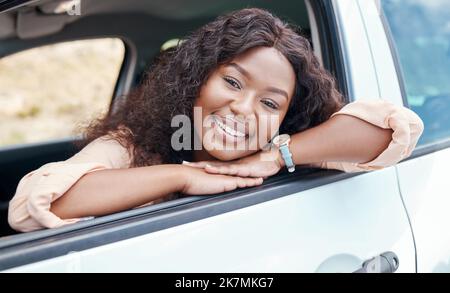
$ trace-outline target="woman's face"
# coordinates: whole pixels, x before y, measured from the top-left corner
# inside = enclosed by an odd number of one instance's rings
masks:
[[[201,109],[201,116],[203,123],[195,123],[195,129],[198,136],[202,137],[203,155],[208,155],[220,160],[232,160],[249,155],[261,149],[276,133],[287,112],[295,87],[295,73],[289,61],[277,49],[266,47],[256,47],[239,56],[227,64],[219,67],[212,73],[207,81],[202,87],[194,105],[197,110]],[[194,114],[195,119],[199,118]]]

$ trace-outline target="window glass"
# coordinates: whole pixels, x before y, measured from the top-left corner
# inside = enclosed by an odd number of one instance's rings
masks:
[[[113,92],[124,57],[125,48],[121,39],[95,39],[66,42],[26,50],[0,59],[0,147],[10,145],[44,141],[52,139],[64,138],[76,134],[76,129],[91,119],[108,111]]]
[[[398,56],[401,69],[408,102],[411,109],[421,116],[426,128],[418,144],[424,144],[436,142],[450,138],[450,1],[446,0],[382,0],[382,8],[387,20]]]

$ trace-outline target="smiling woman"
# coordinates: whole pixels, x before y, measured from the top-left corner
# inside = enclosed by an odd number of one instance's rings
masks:
[[[286,165],[311,165],[343,170],[351,172],[377,169],[392,165],[411,154],[423,129],[422,121],[410,110],[385,102],[354,102],[343,107],[343,100],[331,76],[318,62],[307,39],[296,33],[296,29],[262,9],[243,9],[220,17],[197,30],[175,48],[161,55],[149,72],[143,84],[122,103],[113,114],[94,121],[87,130],[83,149],[67,161],[47,164],[23,177],[9,208],[9,223],[15,230],[28,231],[49,227],[57,227],[78,221],[84,217],[103,215],[169,199],[183,194],[192,195],[212,194],[262,184],[264,178],[275,174]],[[194,123],[190,139],[200,138],[201,149],[184,148],[180,150],[172,146],[172,119],[180,114],[194,120],[195,109],[201,109],[201,124]],[[264,149],[278,134],[290,135],[290,143],[281,145],[277,148]],[[266,118],[274,115],[277,120]]]
[[[207,81],[200,91],[199,98],[195,100],[194,106],[202,109],[202,121],[206,120],[208,115],[212,115],[216,118],[210,127],[206,127],[201,131],[205,134],[211,129],[216,131],[216,135],[203,136],[204,149],[194,152],[194,160],[217,159],[229,161],[247,156],[262,148],[272,138],[286,114],[295,89],[295,72],[286,57],[273,47],[255,47],[242,54],[230,63],[221,66],[211,74]],[[270,121],[267,117],[276,116],[271,127],[265,127],[268,131],[261,131],[259,126]],[[246,143],[248,147],[243,146],[238,149],[238,143]],[[244,132],[237,132],[233,129],[242,130]],[[199,128],[196,133],[201,133]]]

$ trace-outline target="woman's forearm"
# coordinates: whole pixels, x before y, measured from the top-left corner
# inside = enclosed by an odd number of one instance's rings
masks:
[[[124,169],[110,169],[97,171],[87,174],[82,177],[61,197],[51,204],[51,211],[59,217],[64,219],[91,216],[99,216],[133,208],[163,197],[171,193],[182,190],[183,186],[183,176],[180,175],[180,165],[157,165],[145,167]]]
[[[387,148],[392,138],[392,130],[378,127],[365,121],[349,115],[337,115],[318,126],[291,136],[291,145],[290,147],[295,165],[322,162],[335,162],[342,161],[359,163],[363,163],[371,161]]]

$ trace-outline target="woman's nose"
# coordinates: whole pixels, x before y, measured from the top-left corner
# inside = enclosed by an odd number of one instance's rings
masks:
[[[233,100],[230,104],[230,109],[237,115],[241,115],[245,117],[252,116],[254,113],[254,99],[253,95],[249,94],[247,94]]]

